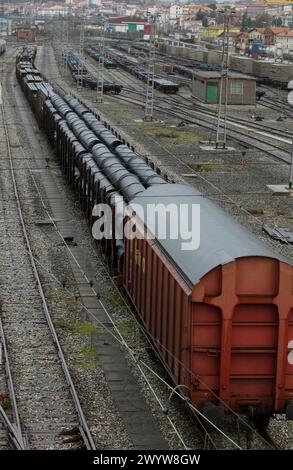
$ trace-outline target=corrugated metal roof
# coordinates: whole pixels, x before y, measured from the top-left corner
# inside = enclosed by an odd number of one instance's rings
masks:
[[[145,213],[147,204],[163,204],[163,208],[173,203],[176,209],[181,204],[186,204],[188,208],[187,214],[191,217],[192,204],[200,204],[200,244],[198,249],[190,250],[184,250],[181,244],[187,241],[181,236],[172,240],[168,233],[166,239],[159,238],[158,227],[151,227],[149,223],[147,228],[154,234],[157,242],[178,270],[193,287],[202,277],[216,267],[231,262],[236,259],[249,256],[266,257],[277,259],[283,259],[280,255],[271,251],[266,245],[260,242],[247,230],[221,209],[206,198],[199,192],[188,186],[176,184],[167,184],[151,187],[142,194],[132,200],[130,207],[134,204],[141,205]],[[176,218],[172,216],[172,226],[178,229],[179,234],[182,228],[182,223],[176,223]],[[163,220],[163,211],[160,212],[159,220]]]

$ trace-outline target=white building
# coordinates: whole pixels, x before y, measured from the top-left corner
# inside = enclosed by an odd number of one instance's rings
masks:
[[[180,20],[180,19],[183,14],[183,8],[181,5],[175,4],[173,5],[171,5],[169,9],[169,17],[170,21],[175,21]]]
[[[289,30],[283,33],[279,33],[276,37],[276,44],[277,46],[281,46],[284,50],[285,49],[293,50],[293,30]]]

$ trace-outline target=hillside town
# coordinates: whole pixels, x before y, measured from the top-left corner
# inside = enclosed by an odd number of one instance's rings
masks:
[[[243,454],[247,464],[286,456],[293,443],[293,0],[0,0],[0,461],[3,468],[27,462],[31,470],[43,463],[87,467],[102,465],[131,469],[137,464],[208,464],[237,466]]]
[[[89,19],[87,27],[93,31],[99,26],[101,17],[109,18],[108,28],[110,32],[125,35],[130,32],[134,38],[148,39],[151,19],[156,22],[156,35],[161,36],[168,36],[176,40],[186,41],[192,43],[201,43],[220,44],[223,36],[224,28],[224,12],[226,8],[234,11],[230,21],[230,44],[243,53],[254,43],[264,46],[277,46],[288,52],[293,49],[293,4],[274,4],[272,0],[264,1],[243,1],[228,3],[217,3],[212,0],[208,2],[180,1],[176,3],[167,0],[155,1],[138,1],[131,3],[116,1],[91,0],[87,1],[73,0],[63,1],[25,2],[16,2],[2,3],[0,13],[0,32],[2,36],[15,34],[20,26],[36,27],[41,31],[47,19],[71,16],[76,19],[85,14]]]

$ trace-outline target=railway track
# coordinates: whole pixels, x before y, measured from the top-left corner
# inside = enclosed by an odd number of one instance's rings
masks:
[[[291,151],[279,147],[282,145],[290,145],[291,141],[285,142],[280,139],[277,139],[278,143],[265,142],[265,139],[272,140],[274,132],[272,131],[270,136],[270,129],[260,132],[258,137],[251,125],[248,129],[248,124],[246,123],[242,125],[237,124],[237,130],[233,128],[233,124],[227,124],[227,137],[241,144],[246,148],[252,147],[265,153],[276,160],[286,164],[290,164],[291,156]],[[196,116],[196,110],[194,113],[190,110],[180,108],[180,103],[176,104],[177,109],[174,111],[174,103],[166,101],[164,106],[162,105],[154,105],[154,109],[170,116],[180,119],[184,122],[208,129],[214,133],[216,129],[216,123],[211,122],[211,117],[217,118],[204,111],[200,111],[200,115]],[[114,98],[142,107],[144,107],[144,101],[133,99],[123,95],[119,95]],[[266,131],[268,135],[264,135]]]
[[[237,122],[232,118],[228,118],[227,123],[228,137],[239,143],[245,147],[251,147],[261,151],[274,158],[274,160],[289,164],[291,159],[291,143],[292,135],[289,131],[279,130],[261,123],[251,121],[241,118],[237,118]],[[161,92],[155,91],[156,103],[154,109],[163,112],[168,115],[176,117],[188,123],[195,124],[215,132],[216,128],[216,111],[204,108],[194,102],[191,109],[190,104],[190,100],[181,96],[167,96]],[[132,76],[128,77],[123,76],[123,84],[124,88],[121,94],[116,96],[117,99],[136,104],[142,107],[145,107],[144,98],[145,94],[142,86],[136,83],[136,79]],[[140,96],[141,100],[136,100],[124,95],[125,92]],[[87,66],[90,64],[91,73],[95,74],[95,70],[92,64],[93,59],[89,58],[87,62]],[[107,69],[107,74],[112,78],[117,81],[118,79],[114,71],[109,72]],[[279,99],[278,110],[286,105]],[[275,107],[274,102],[266,105],[272,109]],[[287,111],[282,113],[290,117],[293,115]],[[125,71],[118,70],[120,74]]]
[[[15,449],[95,449],[95,445],[82,410],[52,319],[30,240],[28,221],[29,209],[21,199],[27,188],[25,182],[25,169],[16,170],[21,154],[21,147],[14,129],[10,127],[6,113],[4,100],[0,107],[0,117],[2,138],[5,143],[2,147],[0,164],[1,178],[1,237],[0,241],[1,259],[0,279],[1,285],[1,340],[5,337],[6,353],[6,367],[14,373],[10,374],[7,386],[9,390],[9,412],[2,411],[1,415],[7,436]],[[22,154],[22,166],[25,162]]]

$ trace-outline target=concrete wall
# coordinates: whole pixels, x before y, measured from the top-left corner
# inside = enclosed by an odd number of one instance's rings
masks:
[[[251,58],[242,56],[244,57],[234,55],[230,55],[229,59],[230,67],[230,68],[246,74],[253,74],[253,62],[254,62]]]
[[[229,79],[228,88],[229,91],[228,96],[228,105],[255,105],[256,99],[256,82],[253,80],[233,79]],[[205,79],[207,80],[199,79],[195,79],[192,86],[192,95],[197,99],[205,103],[207,102],[206,92],[208,83],[218,83],[218,97],[220,93],[220,79],[210,79]],[[238,82],[243,83],[243,94],[230,94],[230,87],[232,82]],[[225,101],[225,87],[223,84],[223,90],[222,103],[226,102]]]
[[[192,95],[197,99],[203,102],[207,101],[206,100],[206,82],[202,80],[196,79],[194,79],[192,86]]]

